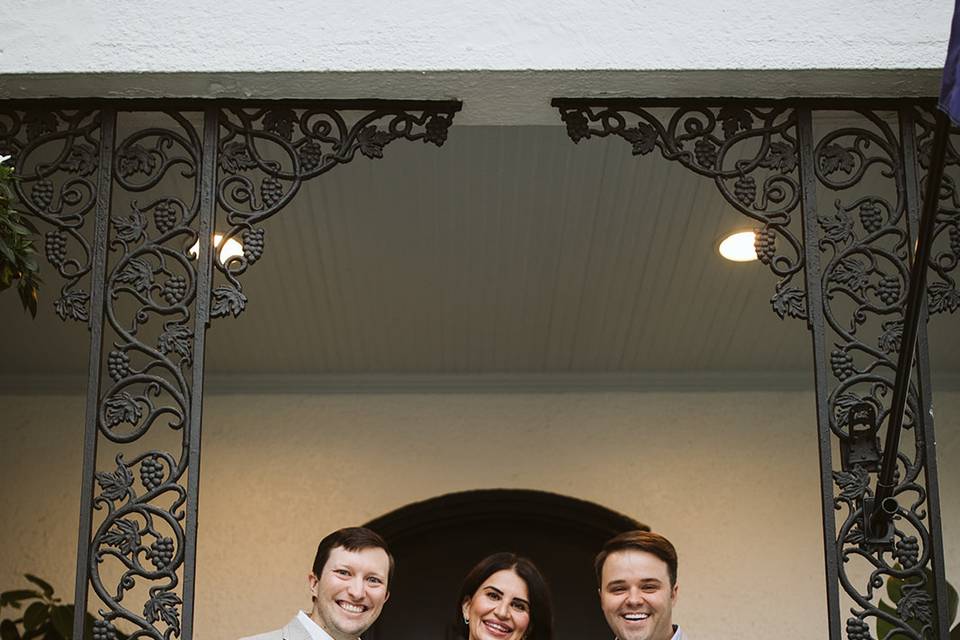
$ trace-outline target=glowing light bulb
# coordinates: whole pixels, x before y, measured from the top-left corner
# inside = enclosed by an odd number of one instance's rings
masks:
[[[736,262],[744,262],[756,260],[758,259],[755,249],[755,235],[753,231],[744,231],[730,234],[721,241],[718,248],[720,255],[727,259]]]
[[[223,244],[223,234],[218,233],[214,235],[213,243],[215,247],[220,247],[219,256],[219,260],[221,264],[226,264],[231,258],[243,255],[243,247],[241,243],[233,237],[229,239]],[[189,250],[188,254],[192,259],[197,259],[199,254],[199,239]]]

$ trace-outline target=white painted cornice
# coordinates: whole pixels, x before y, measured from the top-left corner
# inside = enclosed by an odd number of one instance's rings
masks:
[[[582,393],[605,392],[684,392],[813,391],[813,372],[681,372],[671,371],[621,374],[415,375],[241,375],[208,377],[206,394],[238,394],[443,393]],[[85,393],[86,381],[82,376],[18,376],[0,375],[0,395],[71,395]],[[949,391],[960,390],[960,374],[940,374],[933,378],[934,390]]]

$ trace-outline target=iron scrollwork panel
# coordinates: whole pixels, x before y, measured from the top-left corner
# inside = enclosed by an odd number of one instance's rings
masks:
[[[18,208],[46,229],[43,236],[43,246],[46,259],[63,281],[59,296],[53,303],[55,311],[60,318],[85,322],[89,321],[90,289],[90,275],[93,265],[92,234],[90,230],[98,192],[97,175],[100,159],[101,111],[88,108],[39,108],[35,104],[22,108],[0,108],[0,155],[11,156],[16,178],[14,185]]]
[[[665,159],[676,162],[699,174],[714,180],[721,194],[731,207],[755,221],[755,249],[758,257],[778,278],[771,299],[772,310],[780,317],[806,318],[806,303],[803,284],[804,257],[799,216],[795,216],[801,199],[795,114],[792,109],[779,105],[756,105],[741,103],[671,107],[646,107],[636,101],[617,100],[555,99],[552,103],[559,109],[569,137],[576,143],[586,139],[616,136],[631,144],[632,155],[645,155],[657,149]]]
[[[382,159],[385,146],[396,140],[416,141],[443,146],[455,114],[460,108],[460,102],[379,103],[371,104],[341,102],[298,105],[285,103],[256,107],[238,106],[221,110],[218,169],[217,202],[225,221],[221,248],[232,239],[240,242],[242,253],[214,261],[221,282],[213,288],[211,317],[239,316],[247,302],[239,277],[261,257],[265,246],[265,232],[260,223],[278,212],[294,198],[304,182],[351,161],[359,155],[369,159]]]
[[[190,446],[191,433],[200,427],[194,412],[196,390],[192,374],[203,354],[194,353],[197,336],[205,329],[197,311],[198,298],[203,296],[197,259],[190,251],[200,236],[201,169],[202,145],[198,113],[172,111],[164,113],[123,113],[118,116],[117,142],[112,154],[113,197],[109,209],[103,303],[103,347],[99,354],[100,381],[95,413],[96,463],[84,473],[93,476],[91,526],[85,572],[92,592],[86,604],[95,617],[93,637],[108,640],[123,632],[131,637],[160,639],[180,636],[183,625],[183,574],[187,551],[195,543],[186,533],[188,485],[194,483],[195,455]]]
[[[952,274],[960,263],[960,144],[960,130],[952,128],[947,143],[943,177],[939,193],[939,202],[928,274],[927,294],[928,300],[928,310],[930,314],[953,313],[960,307],[960,295],[955,278]],[[928,109],[912,108],[912,113],[915,126],[917,153],[917,162],[924,184],[929,166],[935,125],[933,115]],[[921,186],[921,193],[925,192]]]
[[[67,281],[55,306],[60,316],[89,321],[92,333],[74,637],[114,640],[120,637],[165,639],[192,636],[204,333],[211,317],[241,313],[245,302],[237,277],[263,253],[263,230],[256,226],[291,201],[302,183],[360,155],[379,159],[386,144],[401,138],[442,145],[459,102],[379,103],[364,107],[353,103],[274,107],[204,105],[203,110],[112,109],[0,110],[0,151],[13,156],[21,179],[15,187],[28,213],[54,228],[46,236],[47,257]],[[214,259],[214,224],[217,204],[226,212],[227,238],[240,237],[244,254],[226,260]],[[226,285],[212,288],[213,265],[226,277]],[[85,611],[94,614],[93,629],[84,629]]]
[[[810,108],[774,103],[732,101],[724,106],[672,105],[667,101],[555,99],[572,141],[614,135],[631,144],[634,156],[658,150],[665,157],[714,180],[728,204],[763,225],[756,229],[756,254],[779,278],[771,303],[778,316],[806,317],[814,335],[815,352],[818,374],[817,393],[822,466],[827,584],[831,638],[840,639],[838,583],[853,604],[843,632],[849,640],[867,640],[874,625],[917,639],[935,637],[937,626],[929,567],[941,550],[937,503],[935,469],[928,468],[933,424],[915,384],[910,393],[906,426],[914,441],[901,446],[895,494],[900,504],[889,534],[880,540],[864,526],[865,502],[872,496],[871,481],[880,460],[878,430],[888,417],[887,396],[894,384],[909,270],[910,228],[902,151],[896,129],[896,112],[884,118],[870,111],[834,113],[815,138],[797,123],[800,117],[810,118]],[[933,269],[954,290],[949,276],[960,252],[956,198],[949,181],[941,192],[941,222],[937,234],[956,239],[949,255],[935,255]],[[897,606],[880,604],[880,591],[891,578],[905,581]],[[937,284],[930,287],[932,305],[941,297],[948,311],[960,305],[960,295],[935,297]],[[915,378],[927,385],[927,354],[921,352]],[[931,127],[920,122],[917,134],[921,149]],[[803,230],[794,214],[801,203],[804,211]],[[936,577],[936,590],[943,603],[942,573]],[[805,285],[794,280],[805,269]],[[926,348],[925,333],[921,330],[921,351]]]
[[[925,354],[915,363],[904,423],[905,437],[897,453],[896,490],[897,510],[890,525],[880,530],[869,523],[876,476],[880,469],[880,426],[889,422],[890,393],[895,384],[912,250],[911,216],[918,205],[914,191],[908,188],[898,113],[865,110],[813,111],[813,139],[802,141],[811,147],[813,176],[808,177],[816,199],[806,221],[808,250],[817,252],[818,273],[808,272],[808,283],[816,278],[820,308],[810,312],[818,314],[823,333],[814,356],[823,375],[818,381],[818,403],[824,404],[829,438],[823,442],[840,466],[832,471],[833,487],[824,481],[824,496],[836,509],[836,531],[825,530],[825,537],[835,533],[836,575],[850,611],[842,629],[849,640],[864,640],[893,632],[907,638],[937,638],[938,623],[932,594],[944,586],[931,584],[926,567],[940,560],[939,522],[932,522],[931,513],[940,513],[935,492],[929,492],[926,459],[933,426],[916,382],[928,383]],[[904,581],[897,603],[883,601],[889,581]],[[921,349],[926,348],[925,331],[921,328]]]

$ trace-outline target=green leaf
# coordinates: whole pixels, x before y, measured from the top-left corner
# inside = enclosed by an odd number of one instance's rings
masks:
[[[39,234],[39,231],[34,223],[28,218],[24,216],[18,216],[18,222],[23,226],[28,229],[31,233],[35,235]]]
[[[32,590],[13,590],[1,593],[0,594],[0,607],[13,605],[17,605],[24,600],[33,599],[38,599],[42,597],[40,593]]]
[[[38,294],[36,286],[28,279],[23,279],[18,286],[18,290],[24,309],[30,311],[33,318],[35,318],[38,310]]]
[[[25,574],[25,578],[37,586],[40,587],[44,595],[49,598],[53,595],[54,591],[53,587],[50,584],[34,575],[30,574]]]
[[[43,623],[47,622],[49,615],[49,607],[45,602],[39,601],[31,604],[27,609],[24,615],[24,626],[27,631],[39,628]]]
[[[0,624],[0,640],[20,640],[20,635],[15,625],[11,620],[5,619]]]
[[[885,620],[878,617],[876,620],[876,632],[878,638],[886,638],[890,632],[894,629],[894,626]],[[891,615],[896,618],[898,617],[896,609],[887,604],[885,601],[881,599],[878,604],[878,608],[882,611]]]
[[[8,219],[6,224],[16,235],[25,236],[29,236],[31,232],[29,229],[15,222],[11,219]]]
[[[60,605],[53,607],[51,614],[51,621],[53,626],[63,638],[68,639],[72,637],[74,610],[74,605]]]
[[[0,238],[0,253],[5,258],[11,263],[16,263],[16,257],[12,250],[2,238]]]

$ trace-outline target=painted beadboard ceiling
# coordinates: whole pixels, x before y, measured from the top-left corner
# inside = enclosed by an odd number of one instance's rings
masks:
[[[387,147],[382,161],[362,158],[304,185],[294,204],[266,223],[265,255],[241,279],[250,303],[241,318],[216,318],[207,336],[207,370],[210,375],[455,374],[634,374],[646,372],[757,372],[802,374],[813,370],[809,337],[804,321],[778,319],[769,307],[775,278],[761,263],[734,264],[719,258],[715,248],[721,235],[753,225],[723,201],[713,183],[653,154],[635,158],[620,140],[592,140],[573,145],[561,126],[454,127],[444,147],[397,142]],[[42,316],[33,322],[19,310],[15,294],[0,295],[0,313],[6,329],[0,348],[0,375],[84,375],[88,334],[82,325],[61,323],[51,310],[55,279],[47,278]],[[938,372],[960,371],[960,350],[948,317],[931,324],[933,362]]]

